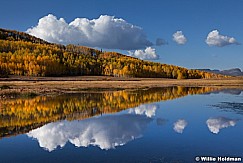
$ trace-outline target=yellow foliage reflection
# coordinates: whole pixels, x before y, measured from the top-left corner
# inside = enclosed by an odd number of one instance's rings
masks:
[[[32,99],[20,99],[4,100],[0,101],[0,137],[27,132],[32,129],[39,127],[47,123],[65,119],[68,120],[79,120],[101,114],[113,113],[121,111],[130,108],[136,107],[142,104],[147,103],[151,103],[161,101],[170,100],[188,95],[199,94],[210,92],[216,90],[216,88],[202,87],[178,87],[173,87],[155,88],[146,90],[128,91],[105,92],[101,93],[86,93],[74,95],[69,95],[53,97],[36,97]]]

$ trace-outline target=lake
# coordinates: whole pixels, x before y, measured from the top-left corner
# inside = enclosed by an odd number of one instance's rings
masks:
[[[53,97],[42,97],[2,100],[0,104],[0,162],[22,162],[26,163],[43,162],[136,162],[195,162],[198,158],[200,162],[203,157],[228,159],[224,157],[238,158],[238,162],[243,156],[243,94],[241,90],[233,89],[225,89],[205,87],[167,87],[163,88],[157,88],[140,90],[74,94],[64,95]]]

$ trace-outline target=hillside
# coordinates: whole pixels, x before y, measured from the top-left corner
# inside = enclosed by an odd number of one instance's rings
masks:
[[[46,44],[50,44],[52,43],[48,43],[48,42],[41,39],[35,37],[23,32],[19,32],[14,30],[9,30],[0,28],[0,39],[3,40],[18,41],[22,41],[20,40],[34,43]]]
[[[210,78],[218,78],[224,76],[197,70],[191,70],[177,66],[145,61],[115,52],[105,52],[95,49],[83,46],[67,45],[67,46],[49,43],[41,39],[29,35],[25,33],[11,30],[0,29],[0,77],[6,77],[7,75],[36,76],[66,76],[89,75],[96,75],[100,76],[102,75],[122,77],[140,77],[171,78],[177,79]]]

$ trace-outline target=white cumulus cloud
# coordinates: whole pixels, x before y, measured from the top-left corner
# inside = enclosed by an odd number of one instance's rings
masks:
[[[151,47],[148,47],[144,50],[135,50],[134,52],[130,51],[128,51],[128,55],[144,60],[144,59],[149,60],[155,60],[159,59],[159,55],[157,54],[155,49]]]
[[[188,124],[186,120],[182,119],[177,120],[174,124],[174,128],[173,128],[175,132],[179,133],[183,133],[184,130],[187,125]]]
[[[115,18],[114,16],[102,15],[99,18],[90,20],[86,18],[77,18],[73,21],[68,24],[63,18],[58,19],[55,15],[50,14],[40,19],[39,20],[38,25],[34,27],[28,29],[26,32],[32,35],[43,39],[50,42],[64,44],[78,44],[86,46],[97,47],[111,49],[132,50],[144,48],[148,46],[154,45],[148,40],[146,35],[142,28],[134,25],[127,22],[123,19],[119,18]]]
[[[155,116],[156,110],[158,109],[158,105],[150,104],[146,104],[148,105],[141,105],[137,107],[133,108],[132,107],[129,111],[129,113],[134,113],[138,115],[146,115],[146,116],[151,118],[151,117]]]
[[[152,120],[152,119],[145,116],[137,115],[131,115],[127,115],[107,116],[101,117],[97,117],[84,120],[80,121],[71,121],[73,122],[65,121],[57,122],[48,124],[41,127],[37,129],[30,131],[27,135],[30,137],[38,140],[40,146],[46,150],[51,151],[55,150],[59,146],[64,147],[68,141],[73,144],[77,147],[87,147],[91,145],[93,146],[97,146],[101,149],[107,150],[126,144],[126,143],[142,136],[142,134],[146,127]]]
[[[178,31],[173,34],[173,39],[176,43],[180,45],[184,45],[187,41],[187,38],[183,35],[182,31]]]
[[[235,38],[227,36],[220,35],[219,31],[218,30],[215,30],[211,31],[208,35],[206,40],[205,41],[209,46],[213,46],[222,47],[229,45],[235,44],[237,45],[239,44],[236,40]]]
[[[236,124],[237,120],[227,118],[223,117],[218,117],[216,118],[211,118],[206,121],[206,123],[210,131],[215,134],[218,134],[220,130],[221,129],[233,126],[237,125]]]

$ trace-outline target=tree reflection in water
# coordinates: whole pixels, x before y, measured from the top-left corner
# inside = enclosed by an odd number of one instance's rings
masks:
[[[146,90],[126,91],[105,92],[95,93],[85,93],[73,95],[65,95],[53,97],[37,97],[30,99],[18,99],[4,100],[0,101],[0,117],[1,121],[0,128],[0,137],[4,137],[29,132],[29,131],[42,126],[48,123],[63,120],[68,120],[68,121],[85,119],[97,115],[111,113],[115,113],[130,108],[134,108],[136,109],[130,111],[139,114],[144,114],[149,117],[152,117],[155,113],[157,107],[151,107],[149,111],[147,108],[140,109],[136,108],[141,105],[156,102],[170,100],[189,95],[207,93],[218,90],[217,88],[203,87],[183,87],[178,86],[174,87],[167,87],[147,89]]]

